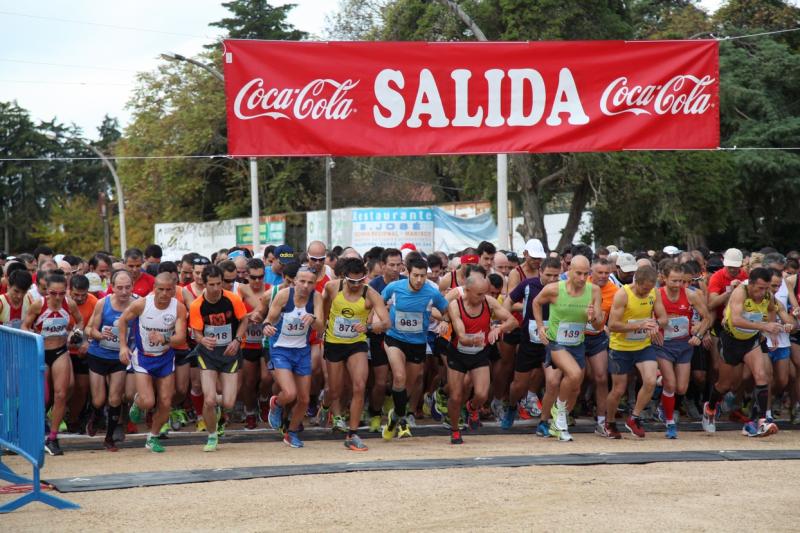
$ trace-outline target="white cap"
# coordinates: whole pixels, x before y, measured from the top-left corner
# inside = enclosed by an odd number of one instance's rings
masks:
[[[738,249],[734,248],[730,248],[724,253],[723,260],[723,265],[726,267],[733,267],[738,268],[742,266],[743,262],[743,256],[742,252]]]
[[[634,272],[639,268],[635,259],[632,254],[626,253],[620,253],[618,257],[616,263],[622,272],[629,273]]]
[[[527,252],[529,257],[542,259],[546,258],[546,254],[543,245],[539,239],[531,239],[526,242],[523,252]]]
[[[56,263],[57,264],[62,261],[65,256],[63,255],[65,254],[56,254],[53,259]]]
[[[86,274],[86,277],[89,281],[90,285],[88,291],[92,293],[104,291],[103,290],[102,282],[100,277],[97,273],[91,272]]]
[[[606,246],[606,248],[609,252],[609,254],[617,253],[620,251],[618,247],[614,245],[608,245],[610,246]]]
[[[663,253],[664,253],[671,256],[679,254],[681,250],[674,246],[670,245],[663,248]]]

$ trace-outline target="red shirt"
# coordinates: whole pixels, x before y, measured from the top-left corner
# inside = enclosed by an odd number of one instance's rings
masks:
[[[142,272],[136,282],[133,284],[132,293],[141,297],[145,297],[152,292],[154,288],[155,278],[146,272]],[[113,289],[110,284],[105,296],[111,295],[113,293]]]
[[[710,279],[708,285],[708,294],[721,294],[727,291],[731,283],[735,280],[743,281],[747,279],[747,275],[743,269],[740,269],[739,273],[735,278],[730,276],[727,268],[722,268],[713,274]],[[724,309],[724,304],[715,310],[717,317],[720,321],[723,317]]]

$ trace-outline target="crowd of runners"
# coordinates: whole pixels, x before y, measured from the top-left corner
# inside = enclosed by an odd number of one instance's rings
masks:
[[[623,431],[644,439],[644,422],[662,424],[667,438],[678,438],[678,416],[697,421],[711,434],[722,417],[741,423],[745,437],[774,435],[779,415],[800,424],[799,252],[782,253],[768,247],[758,252],[663,249],[630,254],[611,246],[592,249],[584,244],[548,254],[540,241],[531,238],[520,253],[497,251],[489,241],[455,254],[417,250],[412,242],[398,248],[373,248],[364,254],[314,241],[303,252],[286,245],[268,246],[259,258],[246,249],[221,250],[208,257],[193,252],[176,261],[163,261],[159,246],[127,250],[121,259],[100,252],[86,259],[43,248],[15,256],[0,255],[0,324],[41,334],[45,346],[47,424],[45,450],[60,456],[59,432],[105,434],[104,445],[109,452],[144,423],[148,450],[164,452],[163,435],[187,427],[208,433],[204,451],[215,451],[228,423],[243,423],[246,430],[270,427],[280,431],[287,445],[301,448],[304,423],[341,431],[346,449],[367,451],[359,432],[379,432],[385,440],[411,437],[421,418],[432,419],[450,428],[450,444],[462,444],[462,432],[477,432],[486,419],[507,430],[518,420],[539,419],[530,425],[536,435],[570,442],[575,418],[593,419],[596,436],[619,440]]]

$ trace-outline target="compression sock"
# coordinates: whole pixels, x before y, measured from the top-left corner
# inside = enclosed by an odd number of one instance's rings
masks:
[[[204,397],[202,393],[198,395],[195,394],[193,390],[190,393],[191,402],[195,412],[198,418],[202,418],[204,403]]]
[[[754,397],[753,406],[751,410],[751,419],[756,420],[765,416],[766,416],[768,401],[768,385],[757,386],[754,389]]]
[[[724,397],[724,393],[717,390],[716,386],[712,386],[708,404],[710,408],[716,410],[719,403]]]
[[[121,405],[117,406],[109,406],[108,410],[107,421],[107,425],[106,440],[112,440],[114,431],[118,424],[119,419],[121,412]]]
[[[391,392],[394,403],[394,411],[396,415],[401,418],[405,416],[406,412],[406,407],[408,399],[407,392],[405,388],[400,390],[392,390]]]
[[[674,423],[674,411],[676,400],[674,393],[665,391],[662,391],[661,400],[662,407],[664,411],[664,416],[667,423]]]

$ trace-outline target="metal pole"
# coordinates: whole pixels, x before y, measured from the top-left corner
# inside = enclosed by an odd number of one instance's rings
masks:
[[[78,138],[82,143],[93,151],[103,161],[110,171],[114,180],[116,190],[119,213],[120,237],[120,246],[121,250],[120,255],[121,257],[127,249],[126,227],[126,223],[123,191],[120,179],[113,165],[107,157],[100,151],[92,145],[83,139]]]
[[[333,159],[329,156],[325,158],[325,177],[326,197],[325,201],[326,205],[326,242],[328,247],[333,247],[332,236],[332,194],[331,171],[333,164]]]
[[[109,220],[107,206],[107,199],[105,193],[101,192],[99,193],[100,211],[101,217],[103,224],[104,246],[103,250],[109,251],[111,250],[110,235]]]
[[[251,196],[252,238],[253,254],[256,258],[260,253],[260,234],[258,180],[258,171],[256,158],[250,157],[250,174]]]
[[[508,154],[497,154],[497,217],[498,247],[501,249],[509,249],[509,244],[508,239],[509,235],[508,226],[508,193],[507,186],[508,158]]]

